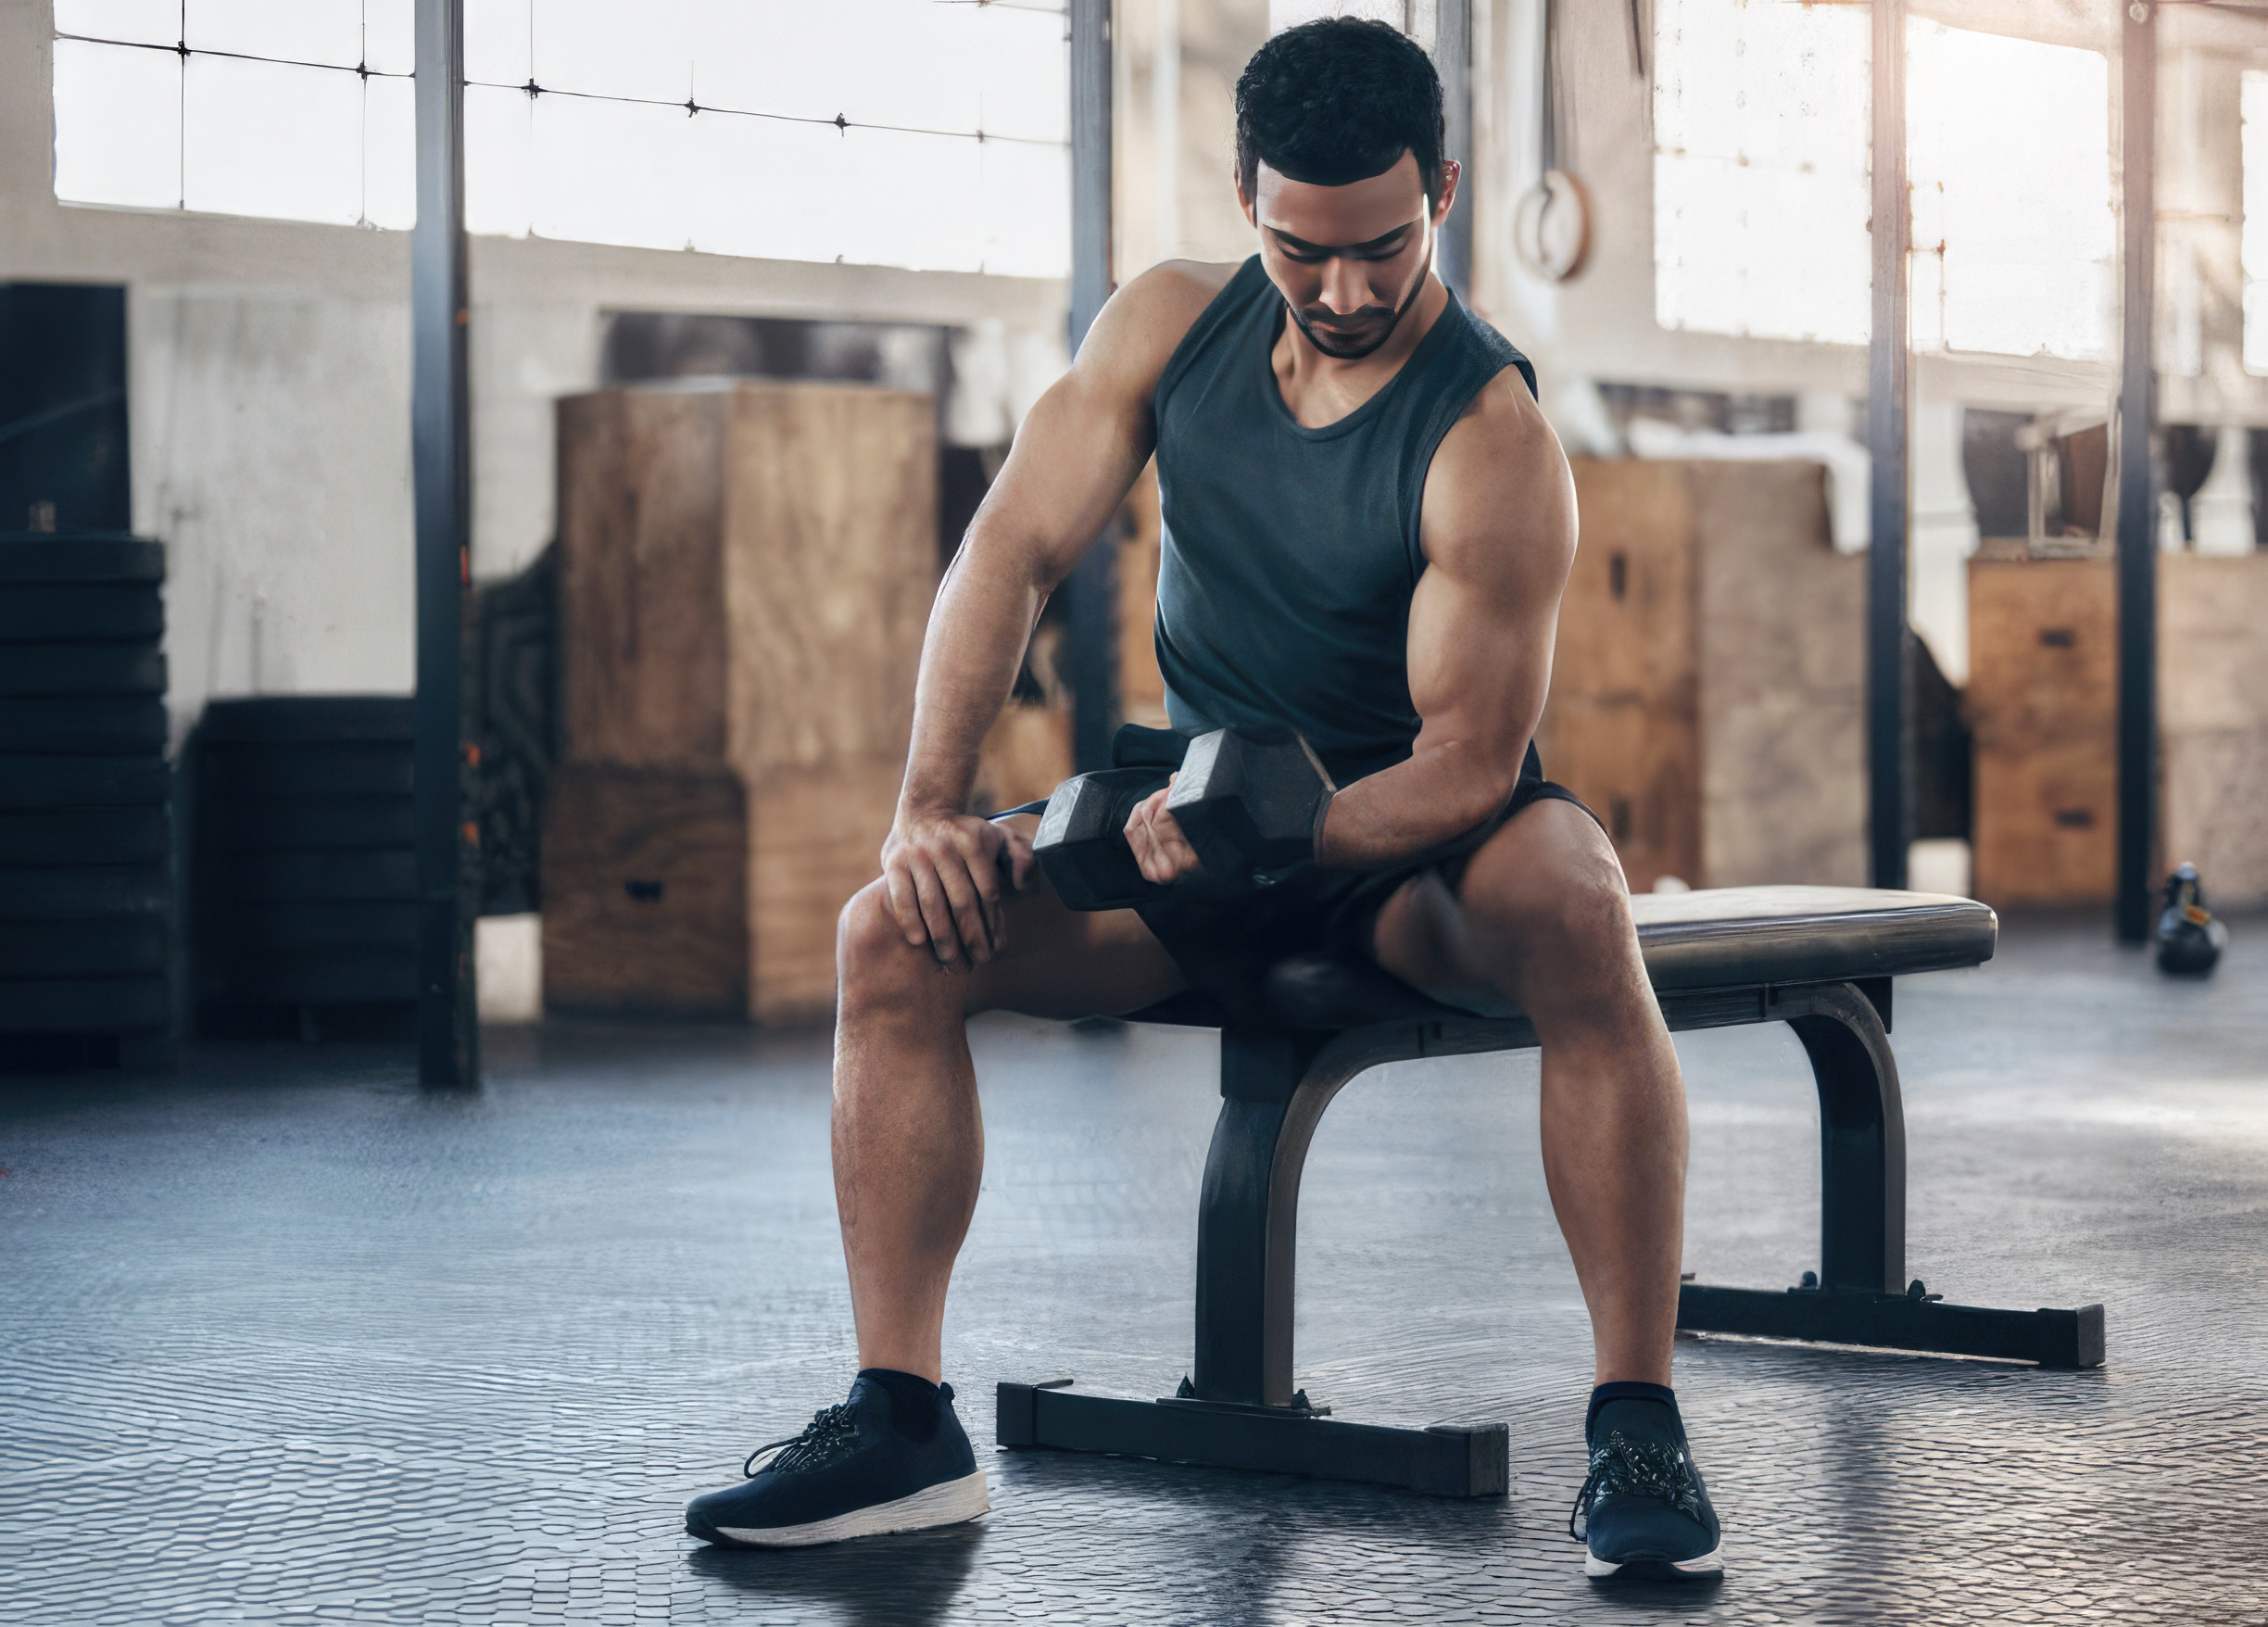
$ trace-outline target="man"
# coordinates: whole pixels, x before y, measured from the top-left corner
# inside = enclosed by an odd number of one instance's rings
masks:
[[[832,1143],[862,1368],[850,1394],[731,1488],[695,1500],[687,1529],[711,1542],[788,1545],[970,1519],[987,1507],[986,1483],[940,1380],[946,1283],[978,1193],[982,1132],[964,1020],[991,1008],[1060,1018],[1138,1010],[1193,981],[1231,1000],[1281,953],[1329,944],[1453,1003],[1517,1002],[1542,1038],[1544,1171],[1593,1320],[1596,1358],[1583,1512],[1592,1573],[1712,1574],[1719,1534],[1669,1387],[1679,1277],[1686,1125],[1676,1058],[1644,972],[1618,858],[1593,816],[1543,775],[1530,742],[1545,698],[1558,602],[1576,542],[1572,483],[1522,357],[1463,309],[1430,270],[1437,231],[1455,201],[1459,165],[1443,157],[1441,87],[1424,53],[1384,24],[1326,19],[1263,45],[1238,83],[1238,194],[1260,244],[1243,266],[1167,263],[1142,274],[1109,301],[1069,372],[1033,410],[940,588],[924,648],[909,767],[878,879],[842,914]],[[1062,906],[1033,863],[1029,810],[987,821],[965,813],[984,734],[1010,691],[1037,615],[1155,452],[1166,526],[1155,643],[1178,737],[1223,726],[1296,727],[1340,785],[1307,864],[1227,909],[1196,902],[1082,914]],[[1198,866],[1158,793],[1134,813],[1127,832],[1145,877],[1165,883]]]

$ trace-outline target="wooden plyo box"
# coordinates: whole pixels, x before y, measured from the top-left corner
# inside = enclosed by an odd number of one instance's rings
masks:
[[[743,382],[612,389],[559,403],[561,713],[565,746],[547,812],[543,886],[547,1003],[564,1008],[728,1015],[788,1023],[824,1017],[833,1004],[835,919],[844,902],[876,873],[902,772],[921,637],[937,583],[935,411],[931,396],[857,385]]]
[[[1710,887],[1783,882],[1854,885],[1864,882],[1864,772],[1861,753],[1863,561],[1835,555],[1829,545],[1822,471],[1815,463],[1573,459],[1581,540],[1561,606],[1550,695],[1536,740],[1547,776],[1572,788],[1607,825],[1632,888],[1647,891],[1663,877]]]
[[[2268,552],[2236,557],[2163,556],[2160,561],[2160,720],[2164,814],[2162,856],[2167,864],[2189,861],[2198,864],[2214,907],[2268,903]]]
[[[2114,890],[2116,865],[2115,584],[2108,557],[2033,559],[1983,555],[1970,561],[1971,673],[1966,701],[1974,739],[1973,884],[1979,899],[1995,905],[2108,902]]]

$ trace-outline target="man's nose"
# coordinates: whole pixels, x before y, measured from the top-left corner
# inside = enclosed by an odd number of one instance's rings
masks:
[[[1363,275],[1361,266],[1350,257],[1333,256],[1323,267],[1321,301],[1329,311],[1341,315],[1350,315],[1364,308],[1369,299],[1368,280]]]

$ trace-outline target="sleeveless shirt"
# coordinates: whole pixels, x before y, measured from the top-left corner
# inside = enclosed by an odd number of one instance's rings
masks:
[[[1163,532],[1154,638],[1170,722],[1185,737],[1225,726],[1291,726],[1307,738],[1341,785],[1406,759],[1420,725],[1408,691],[1406,644],[1410,599],[1426,565],[1419,531],[1423,486],[1434,450],[1479,391],[1508,365],[1535,391],[1533,369],[1520,353],[1450,294],[1446,307],[1396,374],[1352,414],[1320,428],[1301,426],[1281,397],[1270,357],[1287,319],[1285,303],[1255,256],[1247,260],[1178,345],[1153,397]]]

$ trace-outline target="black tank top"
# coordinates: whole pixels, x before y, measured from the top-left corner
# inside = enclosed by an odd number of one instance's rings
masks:
[[[1424,480],[1436,448],[1479,391],[1506,367],[1516,367],[1533,394],[1533,369],[1520,353],[1450,294],[1446,308],[1393,378],[1352,414],[1322,428],[1303,428],[1282,400],[1269,358],[1286,319],[1284,302],[1254,255],[1217,295],[1178,346],[1155,390],[1156,455],[1164,526],[1154,640],[1171,723],[1184,736],[1224,726],[1292,726],[1308,738],[1341,785],[1405,759],[1420,725],[1407,688],[1406,632],[1411,596],[1426,565],[1419,527]]]

